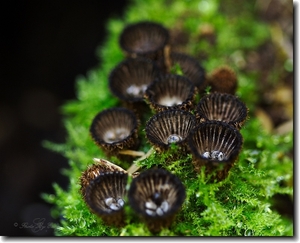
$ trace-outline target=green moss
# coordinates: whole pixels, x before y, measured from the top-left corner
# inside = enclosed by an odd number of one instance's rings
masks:
[[[227,9],[222,6],[219,0],[201,1],[166,0],[162,1],[152,0],[136,1],[127,8],[123,19],[111,19],[107,24],[107,38],[104,44],[98,48],[97,52],[102,65],[90,71],[86,77],[79,77],[77,81],[77,99],[64,104],[61,109],[65,116],[64,123],[68,133],[66,144],[52,144],[45,141],[45,146],[64,155],[69,161],[70,168],[62,171],[69,179],[69,188],[65,191],[54,183],[55,194],[44,194],[43,198],[53,205],[53,216],[61,219],[59,225],[54,225],[56,236],[148,236],[152,235],[140,219],[126,205],[127,225],[120,229],[104,225],[101,220],[89,211],[80,195],[78,181],[82,171],[93,162],[92,158],[105,158],[104,154],[92,141],[89,135],[89,127],[95,114],[104,109],[120,105],[117,99],[108,90],[108,76],[113,67],[124,58],[118,43],[119,35],[126,24],[146,19],[160,22],[169,29],[179,26],[189,34],[189,41],[186,47],[186,52],[196,57],[207,56],[200,61],[208,72],[220,65],[227,64],[236,70],[239,81],[238,96],[248,105],[250,117],[241,131],[244,138],[244,145],[238,161],[224,181],[216,183],[208,183],[209,179],[202,173],[196,174],[191,163],[191,156],[173,157],[179,153],[175,145],[168,152],[161,154],[154,152],[147,158],[136,163],[144,169],[156,166],[166,168],[180,178],[186,188],[187,197],[172,226],[160,232],[161,236],[293,236],[293,223],[291,219],[282,217],[273,207],[272,197],[276,194],[286,194],[293,198],[293,162],[289,154],[293,148],[293,134],[279,135],[269,134],[262,129],[262,125],[256,117],[254,111],[259,99],[257,90],[259,73],[241,70],[246,53],[257,48],[270,39],[268,26],[255,17],[254,1],[248,1],[237,13],[226,13]],[[207,22],[214,28],[217,39],[216,45],[212,47],[208,42],[199,38],[198,28]],[[143,138],[141,151],[147,152],[151,147],[145,139],[145,132],[142,127],[139,137]],[[126,169],[128,165],[115,158],[110,160]],[[175,68],[176,73],[181,71]]]

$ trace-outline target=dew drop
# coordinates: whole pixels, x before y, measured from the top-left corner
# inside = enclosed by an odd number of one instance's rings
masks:
[[[224,159],[224,154],[222,152],[218,152],[220,153],[217,155],[218,160],[221,161]]]
[[[142,97],[144,93],[147,88],[147,85],[142,85],[138,86],[133,84],[134,85],[130,85],[126,90],[127,94],[132,96],[135,97]]]
[[[167,143],[169,144],[172,143],[176,143],[182,140],[182,137],[176,134],[174,134],[170,135],[167,139]]]
[[[145,207],[148,209],[154,210],[158,207],[157,206],[154,202],[150,201],[148,201],[145,203]]]
[[[110,206],[111,209],[116,211],[120,209],[122,207],[120,205],[116,203],[112,203]]]
[[[153,210],[147,209],[145,210],[147,214],[151,216],[155,216],[156,214]]]
[[[202,155],[203,157],[209,159],[210,157],[210,152],[204,152]]]
[[[212,151],[211,154],[211,158],[214,159],[221,161],[224,160],[224,156],[225,157],[223,152],[219,151]]]
[[[111,197],[105,199],[105,204],[109,207],[115,202],[115,201],[116,200]]]
[[[125,203],[123,199],[119,198],[121,199],[117,199],[119,200],[117,201],[120,206],[123,207]]]
[[[163,201],[160,207],[164,212],[167,212],[169,208],[169,205],[167,201]]]
[[[217,159],[217,157],[219,153],[219,151],[212,151],[211,154],[211,158],[213,159]]]
[[[165,213],[163,211],[160,207],[156,209],[156,214],[160,216],[161,216]]]

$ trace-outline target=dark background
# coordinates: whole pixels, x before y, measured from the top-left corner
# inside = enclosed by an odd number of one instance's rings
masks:
[[[69,164],[63,156],[42,147],[42,141],[47,140],[57,143],[64,143],[66,135],[59,110],[60,106],[68,100],[76,98],[74,83],[78,75],[85,75],[87,71],[98,65],[100,61],[95,55],[97,46],[103,42],[106,33],[105,28],[108,18],[121,16],[128,1],[122,0],[113,0],[107,1],[95,0],[77,1],[42,1],[38,0],[26,1],[17,0],[1,3],[1,27],[0,78],[1,82],[0,91],[0,230],[1,236],[53,236],[53,231],[47,224],[54,221],[50,215],[50,206],[41,199],[40,194],[44,192],[49,193],[53,192],[52,182],[58,182],[62,187],[66,188],[68,183],[67,178],[61,175],[61,168],[66,168]],[[43,228],[30,228],[34,225],[37,226],[39,222]]]

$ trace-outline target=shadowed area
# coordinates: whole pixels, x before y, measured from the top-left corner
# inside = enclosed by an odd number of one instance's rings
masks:
[[[56,182],[66,189],[69,179],[61,174],[61,169],[68,167],[67,160],[61,155],[48,150],[42,146],[42,141],[47,140],[57,143],[64,143],[66,135],[59,109],[62,104],[68,100],[75,98],[75,80],[78,75],[86,75],[87,71],[100,63],[96,55],[96,49],[104,40],[106,32],[105,25],[108,18],[121,16],[127,1],[115,0],[107,2],[99,1],[74,1],[70,2],[60,1],[16,1],[6,1],[1,8],[2,28],[1,36],[0,75],[1,80],[0,97],[0,188],[1,195],[0,202],[0,234],[4,236],[53,236],[53,230],[50,224],[54,222],[50,214],[50,206],[41,199],[40,194],[46,192],[53,192],[52,184]]]

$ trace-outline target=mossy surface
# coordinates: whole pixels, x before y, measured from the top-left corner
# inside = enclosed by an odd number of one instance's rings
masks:
[[[126,10],[123,18],[115,18],[107,21],[107,37],[105,42],[97,51],[102,64],[77,80],[77,99],[63,105],[62,110],[65,116],[64,124],[68,134],[65,144],[53,144],[45,141],[45,146],[64,155],[69,161],[70,167],[63,172],[69,179],[69,186],[66,191],[54,184],[55,194],[46,194],[42,197],[53,206],[53,216],[61,219],[59,225],[53,225],[56,236],[152,236],[145,225],[126,205],[126,226],[121,229],[107,226],[95,215],[90,212],[79,193],[79,178],[88,165],[93,164],[93,158],[105,158],[105,154],[94,144],[89,134],[89,127],[94,116],[101,110],[121,105],[108,89],[108,74],[124,57],[118,42],[119,35],[127,24],[143,20],[152,20],[160,23],[172,31],[186,34],[186,41],[180,47],[184,52],[197,58],[207,72],[225,64],[233,68],[236,72],[239,82],[237,94],[249,109],[249,118],[241,130],[244,140],[244,144],[238,160],[224,181],[213,183],[209,182],[204,173],[196,174],[191,163],[191,155],[172,159],[173,154],[177,151],[176,145],[168,153],[160,154],[154,152],[148,158],[138,162],[142,169],[158,166],[167,169],[180,178],[186,188],[187,197],[171,227],[160,232],[158,236],[294,236],[292,218],[285,217],[275,209],[274,195],[287,195],[293,200],[293,132],[279,135],[265,131],[261,122],[254,113],[260,100],[258,86],[261,74],[253,70],[244,69],[246,54],[257,49],[265,43],[270,42],[271,36],[268,26],[255,17],[255,1],[243,1],[244,5],[239,5],[239,11],[230,11],[219,0],[201,1],[189,0],[146,0],[140,1],[136,0],[131,3]],[[213,30],[215,42],[211,43],[208,39],[199,37],[204,25]],[[140,137],[144,139],[140,151],[147,152],[152,146],[145,140],[144,123],[141,124]],[[120,161],[115,157],[108,159],[126,170],[131,164]],[[271,81],[276,85],[278,75]]]

